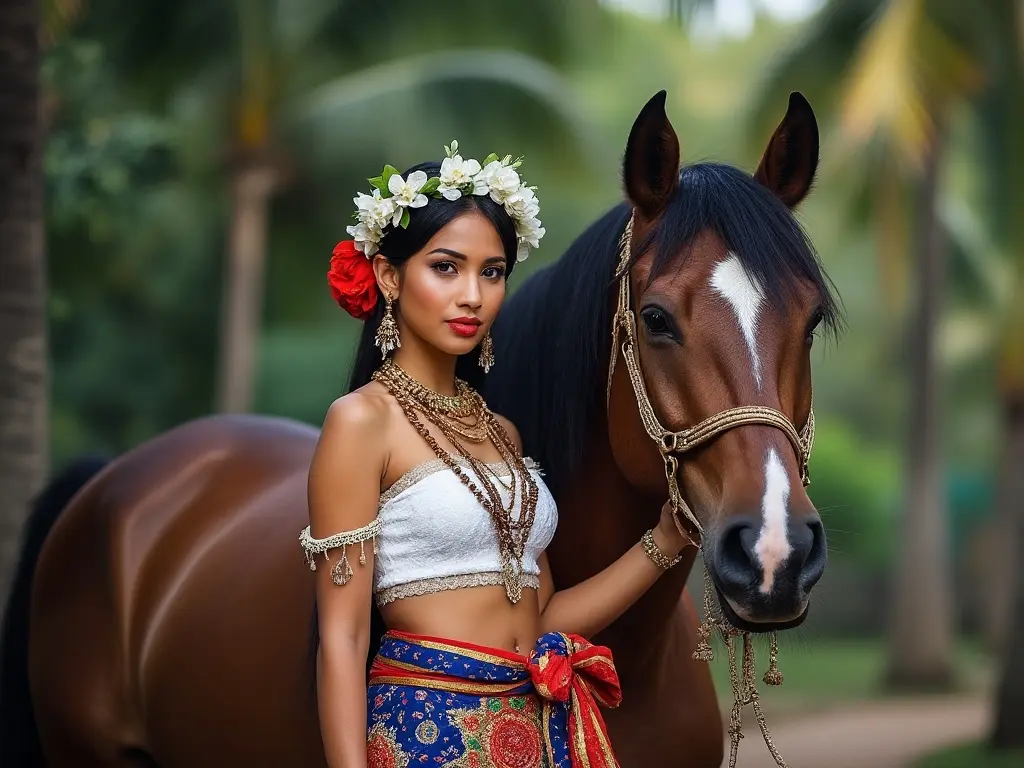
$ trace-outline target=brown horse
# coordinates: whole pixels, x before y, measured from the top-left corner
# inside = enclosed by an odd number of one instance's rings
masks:
[[[313,582],[298,548],[298,531],[307,523],[306,474],[318,431],[294,422],[256,417],[215,417],[186,424],[118,458],[89,479],[59,477],[36,505],[4,625],[0,758],[5,766],[85,767],[323,766],[313,683],[309,628],[314,606]],[[626,365],[619,364],[608,381],[620,236],[632,218],[626,274],[638,318],[637,353],[659,422],[679,429],[737,405],[766,405],[801,426],[811,416],[810,340],[818,321],[836,321],[834,302],[810,246],[789,211],[810,188],[817,163],[817,127],[809,105],[796,94],[754,177],[726,165],[702,164],[679,170],[679,147],[660,93],[639,114],[628,141],[624,172],[628,200],[593,225],[557,263],[533,276],[509,301],[496,332],[497,365],[486,386],[490,405],[517,423],[529,453],[540,460],[559,504],[561,520],[549,557],[557,587],[569,587],[613,561],[656,520],[667,490],[663,456],[645,431]],[[800,460],[782,429],[746,423],[682,457],[679,485],[704,530],[703,559],[729,618],[741,628],[763,631],[799,624],[826,559],[820,520],[800,481]],[[692,660],[698,617],[683,588],[697,551],[690,553],[598,640],[612,647],[623,685],[624,705],[605,714],[622,766],[719,766],[724,751],[721,719],[707,664]]]

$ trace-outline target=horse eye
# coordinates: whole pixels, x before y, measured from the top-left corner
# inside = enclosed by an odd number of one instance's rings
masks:
[[[641,316],[648,332],[655,335],[673,336],[672,326],[666,314],[660,308],[654,307],[648,307],[642,311]]]
[[[818,328],[823,319],[823,314],[820,312],[816,312],[808,326],[805,342],[808,347],[812,346]]]

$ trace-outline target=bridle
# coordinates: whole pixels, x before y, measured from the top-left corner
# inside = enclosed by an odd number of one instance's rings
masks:
[[[629,271],[632,249],[633,214],[620,237],[618,261],[614,276],[618,283],[618,302],[612,325],[612,339],[606,396],[609,400],[617,357],[620,351],[625,362],[645,431],[658,446],[663,461],[674,521],[681,535],[699,548],[703,538],[703,528],[681,494],[678,481],[679,455],[692,451],[730,429],[751,424],[773,426],[783,431],[794,447],[798,457],[803,486],[809,485],[808,463],[814,436],[813,407],[803,428],[799,433],[788,417],[777,410],[763,406],[741,406],[727,409],[709,417],[692,427],[676,431],[666,430],[655,413],[645,385],[636,350],[637,340],[636,319],[631,305]],[[680,510],[696,531],[699,541],[694,541],[692,534],[684,529],[679,518]],[[625,334],[625,340],[619,349],[619,331]]]
[[[620,240],[618,261],[613,278],[618,281],[618,302],[612,325],[612,341],[607,383],[606,404],[610,401],[614,370],[620,351],[625,362],[645,431],[657,445],[663,461],[674,523],[683,538],[699,548],[703,544],[704,530],[681,493],[678,480],[679,456],[700,447],[726,431],[740,426],[754,424],[776,427],[787,436],[797,453],[803,486],[809,486],[808,464],[814,436],[813,406],[802,430],[798,431],[789,418],[778,410],[763,406],[740,406],[724,410],[705,419],[692,427],[674,431],[665,428],[656,415],[647,392],[638,358],[636,321],[630,298],[630,272],[634,215],[630,215]],[[711,598],[713,587],[705,567],[704,604],[704,620],[698,629],[699,641],[692,657],[699,661],[713,661],[713,650],[709,642],[713,627],[718,627],[727,648],[734,699],[729,726],[731,744],[729,766],[735,768],[742,731],[742,708],[748,704],[753,707],[755,718],[770,752],[780,768],[786,768],[785,762],[775,746],[762,711],[754,678],[754,654],[750,633],[735,629],[720,615],[715,615]],[[777,637],[772,632],[769,668],[762,679],[767,685],[782,685],[783,678],[777,666]],[[743,636],[742,658],[739,664],[733,639],[738,636]],[[683,525],[679,518],[680,510],[695,530],[697,539]],[[619,332],[625,333],[625,340],[619,348]]]

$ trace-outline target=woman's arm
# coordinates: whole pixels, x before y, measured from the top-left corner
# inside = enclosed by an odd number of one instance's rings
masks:
[[[316,556],[316,588],[319,634],[317,657],[317,684],[320,727],[328,765],[332,768],[366,768],[366,688],[365,667],[368,650],[373,568],[373,541],[367,540],[362,548],[366,565],[360,565],[360,543],[350,544],[344,549],[353,575],[342,587],[333,582],[332,570],[343,554],[340,547]],[[368,395],[355,392],[336,401],[328,411],[309,472],[308,491],[311,537],[321,539],[361,528],[376,519],[380,489],[380,479],[386,459],[383,421],[388,413],[383,403]]]
[[[638,542],[612,564],[590,578],[568,589],[553,592],[546,554],[541,557],[541,628],[544,633],[552,631],[574,633],[589,637],[603,630],[620,616],[665,573],[665,569],[655,564]],[[653,531],[654,544],[668,560],[673,560],[686,544],[673,523],[669,504],[665,503],[658,526]]]

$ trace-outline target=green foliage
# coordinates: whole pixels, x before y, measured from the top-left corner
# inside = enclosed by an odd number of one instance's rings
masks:
[[[875,699],[885,696],[885,689],[878,683],[883,679],[886,662],[886,644],[879,638],[858,639],[810,637],[799,629],[779,634],[779,665],[784,677],[784,686],[774,689],[760,688],[762,705],[770,712],[782,709],[809,710],[828,704]],[[981,690],[992,668],[992,659],[970,643],[959,642],[955,649],[955,663],[968,689],[974,691]],[[721,642],[716,642],[715,660],[709,665],[720,697],[730,690],[727,656]],[[755,639],[759,676],[767,657],[767,637]]]
[[[929,755],[914,764],[915,768],[1018,768],[1024,764],[1024,750],[1001,751],[993,750],[989,744],[977,742],[944,749]]]
[[[209,254],[211,214],[216,208],[199,186],[185,187],[174,181],[177,133],[174,125],[127,102],[101,44],[69,38],[48,50],[42,78],[51,102],[50,135],[45,155],[47,244],[50,279],[50,339],[54,365],[52,451],[58,464],[84,449],[118,453],[208,408],[215,349],[216,299],[204,287],[217,284],[218,262]]]
[[[879,566],[890,558],[895,541],[895,513],[899,502],[900,482],[898,454],[890,448],[869,444],[846,423],[832,419],[818,421],[810,465],[811,484],[807,491],[820,512],[826,531],[830,553],[859,560],[867,567]]]

